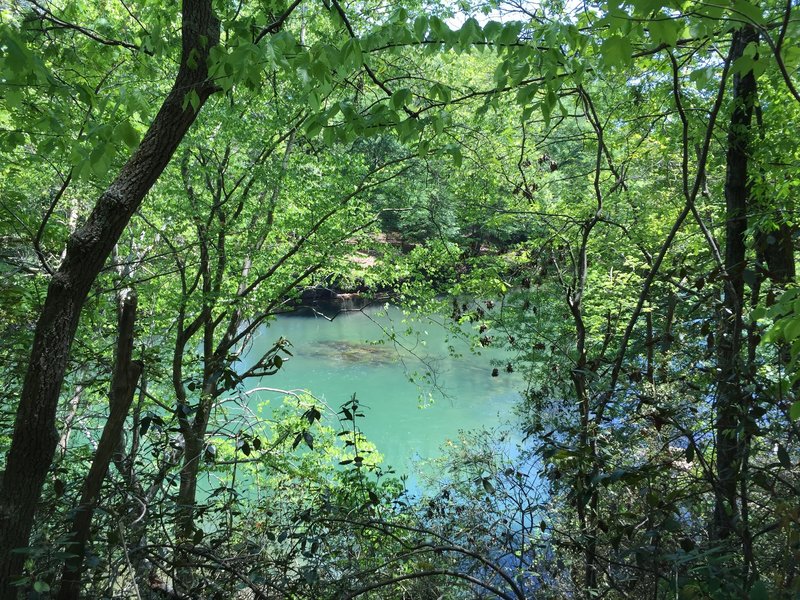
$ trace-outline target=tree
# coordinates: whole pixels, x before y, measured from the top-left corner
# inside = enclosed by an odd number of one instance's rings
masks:
[[[0,500],[0,563],[0,596],[9,598],[15,595],[12,585],[21,572],[24,555],[11,551],[27,545],[39,496],[58,441],[55,429],[55,413],[70,349],[83,305],[90,288],[130,218],[165,167],[184,135],[196,118],[197,112],[216,88],[208,80],[208,53],[219,41],[219,22],[213,14],[210,0],[184,0],[182,7],[182,48],[179,69],[173,87],[139,146],[111,185],[99,198],[89,218],[70,237],[63,262],[51,279],[46,300],[37,324],[29,363],[15,421],[13,439],[7,456]],[[189,108],[184,101],[188,95],[196,99]]]
[[[181,66],[172,89],[137,150],[97,203],[87,223],[77,228],[71,235],[57,272],[53,274],[34,342],[26,382],[15,420],[15,432],[7,459],[2,506],[2,521],[14,525],[3,529],[2,554],[11,558],[11,549],[23,547],[30,532],[36,501],[53,454],[55,414],[58,396],[83,302],[124,228],[170,159],[201,107],[212,94],[235,85],[258,87],[264,65],[253,54],[272,56],[280,68],[314,70],[319,79],[302,81],[301,92],[314,94],[317,105],[333,90],[332,76],[325,68],[339,51],[336,46],[317,40],[310,53],[302,51],[291,35],[279,31],[299,2],[274,15],[248,13],[240,19],[238,10],[222,15],[230,46],[237,45],[237,51],[228,56],[217,52],[220,24],[209,3],[186,2],[183,9]],[[146,55],[159,55],[171,49],[158,39],[165,15],[159,14],[152,32],[133,14],[140,29],[147,34],[140,44],[110,37],[110,27],[100,32],[71,21],[72,11],[57,15],[49,6],[36,4],[20,30],[5,29],[9,63],[22,87],[34,76],[57,82],[25,47],[24,35],[37,39],[52,30],[69,37],[85,37],[95,43]],[[136,130],[125,120],[112,130],[101,128],[106,135],[88,157],[82,158],[64,178],[32,243],[45,271],[53,271],[40,245],[51,214],[74,179],[102,174],[110,165],[111,136],[122,136],[129,145],[135,146]],[[2,580],[3,593],[11,594],[11,581],[18,577],[23,555],[14,553]],[[241,312],[234,312],[230,327],[224,355],[239,338],[236,327],[246,316]],[[20,109],[20,94],[12,90],[5,97],[9,109]],[[276,265],[276,269],[308,240],[303,237]],[[327,218],[337,213],[335,208],[307,233],[314,235]],[[91,91],[75,85],[90,105],[94,98]],[[217,380],[217,368],[206,364],[209,380]],[[341,22],[345,12],[337,5],[330,12]],[[271,313],[267,310],[251,323],[253,328]],[[275,44],[258,43],[274,33]],[[344,45],[354,51],[358,43],[348,39]],[[20,145],[19,134],[12,133],[8,140]],[[192,336],[187,334],[179,345],[184,347]],[[257,287],[248,285],[241,292],[250,293]],[[201,321],[213,329],[219,324]],[[324,26],[313,34],[326,34]],[[360,58],[352,66],[361,66]]]
[[[176,47],[158,41],[175,16],[151,6],[132,13],[140,35],[100,23],[93,29],[80,24],[76,13],[33,3],[29,19],[2,29],[5,66],[3,123],[22,123],[2,135],[10,145],[7,188],[39,189],[27,165],[47,159],[57,166],[56,186],[35,202],[14,189],[0,225],[15,232],[3,259],[15,281],[2,293],[35,306],[37,282],[47,281],[0,495],[1,540],[0,595],[11,596],[26,541],[53,454],[55,415],[81,308],[94,285],[100,298],[135,281],[159,292],[146,337],[176,340],[167,357],[156,351],[132,417],[137,437],[175,417],[176,439],[158,438],[165,458],[155,470],[118,464],[129,497],[154,498],[135,478],[168,495],[170,473],[181,463],[176,514],[158,517],[175,536],[174,559],[163,565],[182,592],[201,584],[191,563],[225,564],[221,553],[204,548],[196,483],[204,469],[226,472],[210,450],[211,412],[247,378],[281,368],[287,347],[279,341],[249,368],[238,370],[237,360],[251,334],[308,281],[349,277],[349,251],[369,242],[366,230],[376,224],[417,244],[385,253],[400,274],[384,279],[414,303],[446,292],[471,296],[444,300],[457,328],[472,324],[478,346],[506,344],[516,358],[494,370],[522,370],[531,378],[522,414],[531,449],[539,455],[557,510],[539,537],[565,560],[572,582],[559,578],[558,588],[589,597],[704,593],[721,597],[778,593],[796,588],[795,555],[774,561],[779,546],[792,540],[791,494],[796,491],[796,396],[797,332],[792,290],[775,299],[796,277],[795,145],[783,132],[783,119],[795,123],[800,99],[793,80],[797,64],[791,5],[597,3],[569,9],[556,2],[511,5],[516,22],[468,19],[454,32],[434,6],[344,7],[335,0],[290,28],[287,19],[298,6],[219,8],[219,24],[209,3],[185,0],[179,75],[139,146],[136,120],[149,114],[144,102],[105,91],[106,81],[123,82],[139,60],[159,67]],[[440,528],[434,517],[382,513],[378,524],[343,518],[336,534],[377,549],[379,540],[392,537],[391,553],[408,571],[385,570],[382,582],[367,573],[373,563],[323,546],[326,522],[303,511],[293,532],[303,540],[310,594],[352,560],[362,593],[386,583],[449,576],[489,590],[525,595],[501,566],[480,561],[505,542],[485,531],[482,552],[470,556],[446,501]],[[446,530],[464,571],[443,560],[436,569],[417,559],[431,548],[396,533],[411,522],[420,535]],[[126,59],[101,61],[84,83],[74,83],[77,62],[60,39],[113,48]],[[231,429],[212,446],[233,453],[234,470],[261,437]],[[180,165],[166,166],[202,106],[215,92],[224,92],[205,126],[183,146]],[[314,412],[310,409],[275,442],[313,445]],[[81,194],[96,177],[106,187],[87,222],[77,227]],[[117,159],[113,137],[137,149],[112,182],[102,179]],[[498,482],[513,490],[517,480],[475,472],[468,477],[486,492]],[[24,310],[4,306],[14,338],[24,346]],[[381,502],[359,491],[342,502],[378,510]],[[245,540],[226,487],[228,531]],[[62,99],[43,118],[36,101],[49,92]],[[113,313],[106,298],[88,313],[101,321]],[[111,252],[125,273],[99,275]],[[146,206],[141,200],[163,171],[165,180]],[[133,278],[133,264],[146,264],[149,272]],[[130,237],[120,237],[142,205]],[[48,49],[39,61],[26,44]],[[93,343],[79,357],[91,366]],[[69,414],[79,415],[80,391]],[[405,171],[411,152],[421,158]],[[290,559],[274,568],[292,571]],[[118,6],[109,15],[128,19]]]

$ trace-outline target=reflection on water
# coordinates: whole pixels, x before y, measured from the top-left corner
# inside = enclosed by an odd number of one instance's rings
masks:
[[[441,455],[441,447],[457,437],[459,430],[494,426],[508,416],[522,386],[518,374],[505,372],[506,357],[491,348],[483,348],[480,355],[472,354],[466,342],[450,335],[441,325],[423,319],[408,323],[400,310],[392,307],[385,311],[374,308],[339,315],[332,321],[322,318],[292,316],[280,317],[261,332],[249,354],[252,358],[282,336],[290,340],[293,355],[276,375],[266,378],[257,384],[285,390],[308,390],[330,408],[330,422],[335,424],[333,413],[355,393],[365,410],[359,426],[384,456],[386,462],[401,473],[414,473],[420,461]],[[266,399],[279,400],[278,395],[253,396],[253,406]],[[499,376],[492,377],[492,370],[499,366]]]

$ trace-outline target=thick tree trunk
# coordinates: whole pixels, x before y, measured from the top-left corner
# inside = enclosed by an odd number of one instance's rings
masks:
[[[719,315],[717,344],[716,447],[716,460],[717,472],[715,510],[711,530],[712,538],[721,541],[727,539],[736,531],[740,518],[737,496],[741,465],[744,456],[743,439],[738,429],[747,405],[743,390],[742,371],[744,280],[746,244],[747,214],[750,193],[748,177],[749,139],[756,88],[755,77],[751,71],[734,77],[733,94],[734,107],[728,132],[726,164],[725,198],[726,202],[725,265],[726,278],[722,305]],[[734,33],[732,59],[741,57],[748,43],[757,41],[757,33],[752,27],[746,26]]]
[[[135,393],[137,383],[142,371],[142,363],[132,359],[133,349],[135,316],[137,300],[135,292],[131,290],[124,290],[120,295],[119,312],[118,341],[110,394],[109,416],[104,428],[91,466],[84,481],[80,502],[73,519],[70,541],[66,551],[72,555],[65,563],[62,581],[58,596],[58,600],[78,600],[85,552],[90,535],[91,522],[96,502],[114,453],[117,451],[126,419]]]
[[[12,583],[21,576],[25,556],[11,550],[27,547],[37,505],[58,440],[55,424],[55,414],[71,346],[77,327],[82,306],[92,285],[131,217],[158,178],[196,117],[197,112],[189,106],[183,109],[187,93],[196,93],[199,100],[198,109],[216,89],[208,81],[207,51],[219,41],[219,23],[213,13],[211,0],[182,0],[182,57],[176,81],[140,145],[110,186],[100,197],[87,221],[70,236],[62,265],[51,280],[42,313],[38,320],[30,359],[19,404],[0,497],[0,600],[12,599],[17,595]]]

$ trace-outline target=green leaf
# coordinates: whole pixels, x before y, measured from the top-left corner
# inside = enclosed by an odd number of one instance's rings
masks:
[[[750,72],[755,70],[755,66],[757,61],[752,57],[748,56],[741,56],[734,61],[731,67],[731,74],[746,74]]]
[[[450,88],[440,83],[436,83],[430,88],[429,95],[433,98],[439,98],[442,102],[449,103],[451,99],[451,93]]]
[[[109,168],[111,158],[109,150],[113,152],[113,148],[109,144],[102,142],[95,146],[90,155],[89,160],[92,172],[98,176],[104,176],[107,172]]]
[[[402,88],[392,93],[391,99],[391,103],[394,109],[398,109],[402,108],[408,101],[411,97],[411,91],[407,88]]]
[[[306,125],[305,134],[310,138],[316,137],[317,134],[321,131],[323,127],[323,123],[319,117],[310,119]]]
[[[787,343],[792,342],[796,338],[800,337],[800,316],[796,316],[790,319],[785,325],[783,329],[783,336]]]
[[[545,123],[545,127],[549,127],[551,116],[551,107],[545,100],[539,104],[542,113],[542,117]]]
[[[535,96],[539,89],[539,84],[533,83],[525,86],[519,89],[517,93],[516,98],[517,103],[524,106],[528,104]]]
[[[476,19],[469,17],[459,31],[459,43],[465,46],[484,41],[484,35],[482,30]]]
[[[780,463],[784,468],[789,469],[792,467],[792,462],[787,450],[782,444],[778,444],[777,452],[777,456]]]
[[[673,516],[669,514],[662,524],[662,526],[666,531],[674,533],[681,530],[681,525],[679,521]]]
[[[50,588],[49,584],[43,581],[36,581],[34,584],[34,590],[38,593],[44,593],[49,592],[51,588]]]
[[[613,36],[605,39],[601,46],[600,51],[604,61],[609,66],[623,66],[629,64],[632,60],[633,49],[631,44],[627,37]]]
[[[139,134],[129,121],[123,121],[116,126],[113,133],[114,139],[120,139],[131,149],[136,147],[139,142]]]
[[[715,81],[715,71],[713,67],[704,67],[696,69],[689,74],[689,79],[697,84],[698,87],[702,89],[709,87],[709,85]]]
[[[4,92],[6,106],[10,109],[19,108],[21,104],[23,96],[22,91],[18,89],[7,88]]]
[[[342,49],[342,53],[345,58],[345,62],[352,68],[355,69],[360,68],[363,64],[363,55],[361,46],[359,41],[352,38],[346,42]]]
[[[13,37],[7,29],[4,34],[2,41],[5,46],[5,60],[13,72],[20,74],[28,71],[31,58],[31,55],[27,48]]]
[[[449,28],[439,17],[435,16],[431,16],[429,19],[429,25],[431,33],[438,39],[444,41],[448,38],[448,34],[451,33]]]
[[[796,420],[800,419],[800,400],[794,402],[791,406],[789,411],[789,415],[791,420]]]
[[[509,66],[508,61],[501,61],[495,69],[493,78],[498,88],[504,86],[507,79],[506,74]],[[503,82],[501,85],[501,81]]]
[[[508,74],[511,84],[516,86],[518,84],[530,73],[530,66],[526,61],[521,63],[515,63],[511,65],[508,70]]]
[[[418,41],[423,41],[427,32],[428,26],[428,19],[426,15],[419,15],[415,20],[413,26],[415,36]]]
[[[547,107],[548,112],[551,112],[555,106],[557,102],[557,96],[554,90],[550,87],[548,87],[547,92],[545,96],[544,103]]]
[[[633,0],[631,4],[634,9],[634,15],[649,15],[655,11],[658,11],[667,3],[662,0]]]
[[[19,132],[13,131],[7,133],[5,137],[5,143],[6,149],[11,150],[18,146],[24,145],[26,140],[25,135]]]
[[[659,43],[664,43],[670,47],[674,47],[677,41],[681,37],[684,27],[683,22],[671,18],[661,13],[657,17],[657,18],[649,22],[647,27],[654,42]]]
[[[517,41],[524,25],[520,22],[511,22],[504,25],[502,31],[498,37],[497,42],[502,45],[515,44]]]
[[[761,10],[751,3],[746,0],[733,0],[732,4],[733,6],[732,12],[736,14],[743,15],[755,24],[760,25],[764,24],[764,19]]]
[[[457,167],[461,167],[463,160],[463,156],[460,147],[455,145],[450,147],[449,152],[453,159],[454,165]]]
[[[444,120],[441,116],[436,116],[431,121],[436,135],[441,135],[444,130]]]
[[[408,10],[403,6],[399,6],[390,16],[390,21],[399,24],[404,24],[409,18],[408,14]]]
[[[495,40],[499,36],[503,29],[503,25],[496,21],[490,21],[483,27],[483,33],[487,41],[491,42]]]
[[[199,54],[196,48],[192,48],[187,58],[186,64],[188,68],[193,70],[197,68],[199,64],[198,60]]]
[[[749,600],[769,600],[770,596],[769,592],[766,586],[763,581],[759,580],[754,583],[750,591]]]
[[[193,89],[185,94],[182,106],[182,110],[186,110],[188,106],[191,106],[193,111],[196,113],[198,111],[200,104],[200,99],[197,91]]]
[[[792,47],[786,48],[785,46],[782,50],[783,58],[785,66],[791,71],[797,69],[800,64],[800,47]]]

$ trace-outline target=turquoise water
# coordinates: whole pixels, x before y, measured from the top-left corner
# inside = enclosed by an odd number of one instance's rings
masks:
[[[507,361],[500,351],[483,348],[478,356],[471,352],[466,341],[450,335],[442,325],[427,319],[408,320],[398,308],[371,307],[360,311],[339,313],[333,320],[311,316],[282,316],[260,332],[249,355],[256,356],[281,336],[291,340],[293,355],[276,375],[263,379],[259,385],[291,391],[307,390],[327,406],[329,423],[335,423],[334,413],[356,393],[366,416],[357,422],[367,438],[376,444],[386,461],[400,473],[415,474],[421,461],[442,455],[442,446],[457,438],[459,430],[497,426],[508,416],[523,384],[515,373],[507,373],[504,366]],[[280,400],[283,394],[262,392],[259,398]],[[499,372],[497,378],[490,375],[496,366]]]

